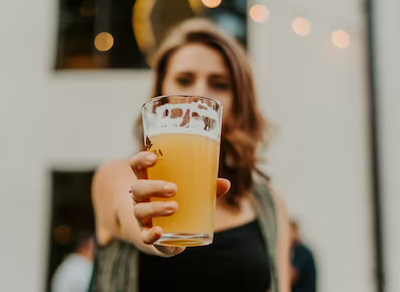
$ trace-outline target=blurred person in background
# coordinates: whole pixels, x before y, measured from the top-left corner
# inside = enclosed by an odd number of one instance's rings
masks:
[[[53,276],[51,284],[51,292],[85,292],[88,290],[93,269],[94,241],[93,232],[85,231],[79,231],[74,242],[76,247],[74,252],[66,257],[56,270]]]
[[[252,73],[246,53],[240,45],[209,21],[198,19],[193,19],[184,22],[172,31],[163,42],[153,60],[154,79],[152,97],[175,94],[186,94],[211,97],[220,101],[224,108],[219,175],[227,179],[217,179],[217,198],[214,241],[211,245],[193,248],[157,246],[153,244],[162,236],[162,229],[157,226],[145,228],[150,219],[159,216],[168,216],[176,212],[178,205],[160,202],[150,202],[149,198],[153,196],[171,197],[177,192],[176,185],[167,182],[147,180],[147,169],[157,163],[157,156],[149,152],[140,152],[129,160],[110,162],[98,169],[93,181],[92,195],[95,213],[97,245],[94,271],[90,291],[219,291],[286,292],[290,291],[289,222],[284,203],[273,191],[268,177],[257,169],[257,150],[263,142],[268,125],[258,109]],[[140,119],[136,130],[140,141],[144,141]]]
[[[291,273],[292,283],[292,292],[316,292],[316,269],[315,265],[314,258],[311,251],[301,242],[299,230],[298,223],[292,220],[290,223],[291,249],[291,261],[292,269]]]

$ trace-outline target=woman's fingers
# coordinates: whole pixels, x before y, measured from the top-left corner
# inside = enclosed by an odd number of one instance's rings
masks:
[[[157,240],[161,238],[163,231],[161,227],[157,226],[153,227],[144,229],[141,233],[141,237],[144,243],[149,244],[149,245],[154,244]],[[166,257],[170,257],[178,254],[183,252],[185,249],[185,247],[181,247],[154,245],[154,246],[161,254],[159,255]]]
[[[147,168],[151,167],[155,165],[157,161],[157,157],[154,153],[143,151],[132,157],[129,162],[131,167],[135,174],[138,179],[148,179],[147,172]],[[229,191],[231,184],[227,179],[217,178],[217,197],[221,196],[225,194]],[[136,201],[140,201],[135,197],[134,197]],[[176,185],[175,187],[175,193],[176,191]],[[165,187],[168,188],[168,186]]]
[[[155,243],[158,239],[160,239],[163,232],[162,228],[158,226],[154,227],[145,229],[141,232],[141,235],[143,242],[150,245]],[[154,245],[157,250],[161,253],[160,256],[166,257],[170,257],[178,254],[183,252],[185,249],[185,247],[172,247],[166,246]]]
[[[221,178],[218,178],[217,181],[217,197],[219,197],[225,195],[229,190],[231,186],[231,184],[229,180]]]
[[[143,202],[148,201],[152,197],[158,197],[169,198],[175,195],[177,191],[177,187],[174,183],[158,180],[139,180],[134,183],[131,188],[132,198],[137,202]]]
[[[157,160],[157,156],[153,153],[144,151],[137,154],[131,158],[129,162],[131,167],[135,174],[138,179],[146,179],[147,177],[147,168],[152,166],[155,165],[155,164]]]
[[[169,182],[158,180],[137,180],[131,188],[132,198],[137,202],[144,202],[148,201],[152,197],[158,197],[169,198],[173,196],[177,193],[177,188],[176,184]],[[217,178],[217,197],[223,196],[229,191],[231,184],[228,179]]]
[[[167,201],[169,202],[161,201],[154,202],[149,202],[136,204],[134,208],[134,214],[138,222],[143,226],[150,226],[151,218],[156,217],[162,217],[169,216],[173,214],[177,211],[178,206],[175,201]]]
[[[148,244],[152,244],[158,240],[161,236],[163,232],[161,227],[157,226],[150,228],[143,229],[141,233],[141,237],[144,243]]]

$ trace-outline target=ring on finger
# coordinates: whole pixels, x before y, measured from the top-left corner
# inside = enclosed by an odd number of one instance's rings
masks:
[[[132,200],[136,203],[138,203],[140,202],[135,199],[133,190],[134,188],[135,187],[131,186],[129,192],[131,195]]]

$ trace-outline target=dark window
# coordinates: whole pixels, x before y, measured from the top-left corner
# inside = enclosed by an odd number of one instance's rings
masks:
[[[55,270],[62,261],[64,257],[73,252],[82,236],[94,235],[94,214],[91,199],[91,184],[94,171],[75,172],[53,171],[51,174],[52,181],[51,214],[51,222],[49,238],[50,242],[50,249],[48,271],[47,291],[51,291],[49,285]]]
[[[239,40],[246,47],[246,0],[223,1],[217,8],[207,8],[201,0],[67,0],[59,0],[59,18],[55,69],[91,69],[114,68],[148,68],[148,59],[168,30],[183,20],[196,16],[206,17],[213,20]]]

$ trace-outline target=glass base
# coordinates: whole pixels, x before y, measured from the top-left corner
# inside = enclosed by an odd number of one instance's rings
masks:
[[[173,233],[164,233],[159,240],[158,240],[154,243],[155,245],[168,246],[183,246],[187,247],[202,246],[208,245],[212,243],[213,239],[213,238],[212,234],[195,234]]]

